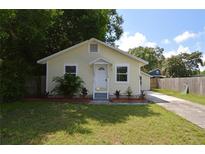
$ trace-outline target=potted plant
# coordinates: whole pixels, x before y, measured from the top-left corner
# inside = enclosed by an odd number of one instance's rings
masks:
[[[87,96],[88,92],[88,91],[84,86],[81,90],[81,94],[83,97],[84,98]]]
[[[114,94],[115,95],[118,100],[120,96],[120,90],[116,90]]]
[[[126,91],[126,92],[128,99],[132,96],[132,90],[130,86],[129,86]]]

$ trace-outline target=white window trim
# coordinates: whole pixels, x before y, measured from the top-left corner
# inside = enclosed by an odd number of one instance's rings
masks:
[[[116,64],[115,67],[115,83],[127,83],[125,84],[129,83],[130,71],[129,64]],[[127,69],[127,81],[117,81],[117,67],[125,67],[126,65]]]
[[[92,53],[96,54],[94,53],[99,53],[99,43],[95,42],[89,42],[88,45],[88,53],[94,54]],[[91,52],[90,49],[90,45],[92,44],[97,44],[97,52]]]
[[[75,66],[76,68],[76,77],[78,74],[78,65],[76,64],[64,64],[63,74],[67,73],[64,71],[66,71],[65,68],[67,66]]]

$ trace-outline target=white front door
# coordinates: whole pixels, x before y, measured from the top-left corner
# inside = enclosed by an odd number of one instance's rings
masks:
[[[96,64],[95,67],[95,91],[98,92],[106,92],[107,90],[107,68],[106,64]]]

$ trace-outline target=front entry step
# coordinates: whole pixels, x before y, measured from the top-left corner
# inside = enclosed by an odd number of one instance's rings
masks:
[[[101,101],[105,100],[104,101],[108,100],[107,97],[107,93],[95,93],[94,101],[95,100],[103,100]]]

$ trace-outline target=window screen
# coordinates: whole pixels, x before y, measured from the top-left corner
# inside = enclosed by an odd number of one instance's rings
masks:
[[[76,66],[65,66],[65,73],[68,73],[76,76]]]
[[[127,82],[128,80],[128,70],[127,66],[117,66],[117,75],[116,73],[117,77],[117,81],[120,82]]]
[[[98,52],[98,44],[90,44],[90,52]]]

